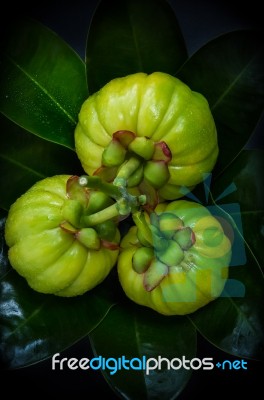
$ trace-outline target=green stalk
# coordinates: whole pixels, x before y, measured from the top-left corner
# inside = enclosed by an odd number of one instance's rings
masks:
[[[88,187],[90,189],[94,189],[98,190],[115,199],[119,199],[123,196],[120,190],[116,185],[109,183],[104,182],[99,176],[88,176],[84,175],[79,178],[79,182],[80,186],[84,187]]]
[[[83,216],[81,222],[86,226],[94,226],[104,222],[110,219],[120,216],[125,216],[132,212],[134,212],[142,205],[146,204],[146,196],[144,195],[134,196],[129,193],[126,188],[126,180],[122,177],[117,177],[113,184],[104,182],[100,177],[96,176],[81,176],[79,179],[79,185],[83,187],[87,187],[90,189],[95,189],[104,193],[115,199],[116,203],[102,210],[90,215]]]
[[[100,211],[90,215],[82,217],[82,223],[87,227],[95,226],[106,221],[119,216],[120,214],[116,204],[114,204]]]
[[[119,170],[116,178],[122,178],[126,180],[134,173],[141,164],[141,160],[135,157],[132,157],[122,165]]]

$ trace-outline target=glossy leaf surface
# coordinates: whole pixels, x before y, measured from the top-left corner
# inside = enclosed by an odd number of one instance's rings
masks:
[[[95,354],[107,358],[111,357],[118,358],[124,356],[128,360],[137,359],[132,362],[130,370],[122,367],[116,374],[106,369],[102,371],[105,378],[115,392],[125,399],[169,399],[176,398],[184,388],[191,376],[191,371],[183,368],[178,368],[181,361],[174,360],[173,367],[170,367],[171,360],[178,358],[181,360],[183,355],[189,360],[196,356],[196,331],[186,317],[166,318],[144,308],[132,307],[125,303],[113,308],[104,320],[90,335]],[[148,371],[144,360],[153,368]],[[125,366],[129,366],[128,362]]]
[[[212,205],[216,209],[224,210],[220,216],[220,220],[233,241],[233,256],[229,272],[229,278],[221,298],[190,316],[195,325],[205,338],[224,351],[238,356],[257,359],[262,359],[264,355],[264,333],[263,318],[264,282],[262,270],[263,262],[263,217],[264,213],[263,202],[263,183],[262,178],[264,157],[263,151],[248,151],[244,150],[222,176],[217,179],[212,185],[213,198],[219,200]]]
[[[0,207],[7,210],[14,201],[27,190],[37,181],[53,175],[60,174],[78,175],[83,173],[83,170],[75,152],[57,144],[47,141],[28,132],[0,114],[0,123],[2,131],[0,137],[0,169],[1,173],[0,180]]]
[[[10,119],[30,132],[45,139],[73,149],[74,145],[74,130],[81,105],[88,95],[86,81],[84,63],[74,51],[59,37],[53,32],[38,22],[30,19],[21,18],[9,24],[5,36],[5,47],[1,49],[0,94],[0,111]]]
[[[217,165],[215,170],[219,173],[228,166],[246,144],[253,132],[264,109],[264,58],[263,37],[259,31],[235,31],[220,36],[209,42],[195,53],[183,66],[178,73],[177,76],[190,86],[194,90],[203,94],[208,101],[216,123],[219,143],[219,155]]]
[[[32,290],[27,284],[26,280],[18,275],[10,266],[7,260],[7,249],[5,244],[3,232],[4,228],[4,217],[1,218],[0,255],[0,324],[1,328],[0,335],[0,356],[1,364],[6,368],[15,368],[29,365],[39,362],[72,345],[90,332],[105,316],[114,303],[110,288],[107,282],[82,296],[71,298],[61,298],[51,295],[43,295]]]
[[[150,73],[156,71],[160,71],[173,74],[186,59],[187,55],[184,41],[175,14],[166,1],[162,0],[114,0],[110,1],[102,0],[98,7],[91,24],[88,36],[86,54],[87,74],[90,94],[98,90],[109,81],[114,78],[138,72]]]

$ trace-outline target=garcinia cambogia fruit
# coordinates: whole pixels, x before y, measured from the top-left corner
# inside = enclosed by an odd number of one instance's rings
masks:
[[[163,72],[155,72],[151,74],[137,73],[114,79],[88,98],[83,104],[79,113],[79,119],[75,131],[75,143],[77,154],[85,171],[90,175],[98,175],[110,183],[117,177],[125,180],[132,193],[136,191],[147,194],[146,185],[153,187],[157,191],[159,201],[176,199],[183,196],[182,187],[191,189],[204,179],[204,175],[212,170],[216,162],[218,154],[217,134],[214,120],[207,101],[203,95],[193,91],[185,84],[177,78]]]
[[[121,285],[127,296],[136,303],[151,308],[164,315],[182,315],[191,313],[204,306],[221,295],[228,276],[228,268],[231,257],[231,243],[218,220],[202,205],[187,200],[178,200],[170,203],[160,203],[150,215],[146,212],[135,212],[133,218],[135,223],[121,241],[121,248],[118,260],[118,274]]]
[[[8,256],[11,264],[16,271],[26,279],[30,287],[39,292],[68,297],[80,295],[93,288],[104,280],[116,263],[119,252],[119,246],[120,236],[115,218],[109,218],[109,212],[114,208],[114,200],[102,192],[90,190],[79,185],[79,177],[67,175],[58,175],[46,178],[36,183],[12,205],[9,211],[5,227],[5,239],[9,247]]]

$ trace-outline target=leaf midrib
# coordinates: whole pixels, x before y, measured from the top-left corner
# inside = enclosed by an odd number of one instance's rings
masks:
[[[136,346],[138,354],[142,357],[143,355],[141,351],[140,350],[140,340],[138,326],[136,315],[135,314],[133,319],[134,321],[135,334],[135,338]],[[143,378],[145,391],[146,395],[147,395],[148,391],[147,389],[146,378],[145,371],[142,371]]]
[[[47,176],[42,173],[36,171],[29,167],[24,164],[21,163],[14,159],[3,154],[0,154],[0,156],[3,160],[7,161],[12,164],[31,173],[32,174],[40,178],[47,178],[45,177]]]
[[[19,324],[17,325],[15,329],[10,332],[8,336],[6,336],[6,339],[8,339],[12,336],[18,331],[26,325],[27,325],[30,320],[35,318],[42,310],[45,306],[46,306],[47,302],[44,302],[43,304],[36,309],[26,318]]]
[[[46,95],[55,105],[69,120],[69,121],[75,125],[77,124],[77,122],[73,116],[68,113],[65,109],[55,98],[50,92],[46,89],[31,75],[19,64],[12,58],[12,57],[8,56],[7,57],[15,66],[18,69],[35,85],[36,85],[38,89]]]
[[[232,90],[237,83],[241,80],[243,76],[247,71],[250,66],[258,56],[259,52],[257,52],[249,61],[235,78],[227,87],[215,102],[211,107],[211,111],[214,111],[223,100]]]
[[[143,64],[143,62],[139,48],[138,40],[137,37],[135,29],[135,24],[133,24],[132,15],[130,14],[132,14],[129,10],[129,6],[127,3],[127,12],[128,18],[130,25],[131,31],[135,49],[136,57],[137,55],[138,66],[138,70],[140,71],[144,71]]]

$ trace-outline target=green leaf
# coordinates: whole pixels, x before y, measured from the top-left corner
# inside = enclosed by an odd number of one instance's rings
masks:
[[[61,298],[51,295],[45,295],[35,292],[27,285],[26,280],[18,275],[10,266],[7,259],[7,249],[5,244],[3,232],[5,219],[1,217],[0,224],[1,228],[0,237],[0,334],[0,359],[4,368],[15,368],[27,366],[43,360],[67,348],[88,334],[107,314],[114,303],[112,292],[112,285],[107,280],[93,290],[81,296],[73,298]]]
[[[95,14],[90,27],[87,42],[86,57],[88,84],[90,93],[97,91],[110,80],[114,78],[138,72],[150,73],[156,71],[160,71],[173,74],[187,58],[187,53],[182,35],[177,20],[173,11],[166,1],[162,0],[102,0]]]
[[[221,202],[230,203],[238,203],[241,209],[242,227],[242,233],[246,241],[261,267],[264,267],[264,249],[262,243],[264,239],[264,182],[263,178],[264,164],[264,150],[259,149],[257,150],[243,150],[235,160],[223,174],[219,178],[215,180],[212,189],[214,198],[220,196],[227,191],[226,195]],[[234,187],[234,191],[228,193],[230,187]]]
[[[246,144],[254,129],[263,111],[264,101],[264,56],[262,35],[257,31],[238,31],[225,34],[209,42],[188,60],[179,72],[177,76],[185,82],[194,90],[203,94],[209,102],[217,126],[219,145],[219,156],[215,171],[219,172],[226,168]]]
[[[5,241],[4,232],[4,228],[6,216],[6,212],[5,211],[0,209],[0,267],[1,265],[0,274],[0,278],[6,274],[9,271],[10,267],[7,255],[7,247]],[[1,291],[0,294],[1,296]]]
[[[137,370],[133,369],[127,370],[123,368],[115,374],[109,370],[102,370],[104,377],[116,393],[123,398],[132,400],[149,399],[169,399],[176,398],[184,388],[191,376],[191,371],[183,368],[176,369],[180,362],[176,360],[174,365],[175,369],[169,368],[171,359],[186,357],[191,360],[196,354],[196,331],[186,317],[165,317],[157,314],[145,308],[131,307],[126,303],[119,305],[111,309],[104,321],[90,334],[91,342],[96,357],[101,356],[107,358],[117,358],[125,356],[126,360],[139,359],[140,361],[133,361],[131,365],[138,366]],[[168,363],[166,360],[160,361],[160,367],[149,371],[140,369],[144,355],[146,360],[152,358],[157,360],[148,361],[153,367],[162,358],[168,358]]]
[[[264,355],[264,326],[263,321],[264,301],[264,294],[263,275],[260,268],[263,263],[263,241],[264,237],[263,228],[263,182],[262,175],[263,171],[264,155],[263,151],[244,150],[220,178],[215,181],[212,190],[214,199],[220,198],[214,207],[218,206],[226,210],[222,215],[225,220],[225,227],[231,238],[233,237],[233,256],[229,272],[229,278],[222,297],[189,317],[204,337],[222,350],[238,356],[256,359],[262,359]],[[225,213],[235,208],[235,212],[230,214],[231,218]]]
[[[83,172],[79,161],[75,152],[64,147],[44,140],[31,134],[0,114],[0,123],[2,131],[0,137],[0,169],[1,173],[0,180],[0,207],[8,210],[11,204],[37,181],[57,174],[81,175]]]
[[[263,293],[263,277],[256,272],[253,262],[249,262],[241,268],[231,266],[232,270],[230,276],[233,280],[229,286],[229,292],[224,291],[223,295],[228,297],[222,297],[211,303],[206,307],[199,310],[194,314],[189,316],[194,325],[201,334],[210,342],[223,351],[236,356],[259,360],[263,360],[264,355],[263,318],[263,302],[264,298]],[[243,289],[239,295],[240,297],[233,297],[243,285],[245,289],[245,293],[243,298]]]
[[[0,338],[0,353],[1,361],[5,368],[15,368],[27,366],[42,361],[57,352],[60,352],[72,345],[88,334],[105,317],[112,305],[111,300],[105,296],[105,292],[102,286],[78,298],[66,299],[42,295],[32,291],[27,285],[25,281],[12,270],[4,278],[0,284],[1,295],[0,312],[1,329]]]
[[[0,111],[6,116],[25,129],[47,140],[58,143],[70,148],[74,149],[74,129],[77,123],[78,113],[83,102],[88,97],[84,63],[79,57],[61,38],[44,26],[33,20],[21,18],[8,24],[8,28],[5,37],[5,45],[1,52]]]

